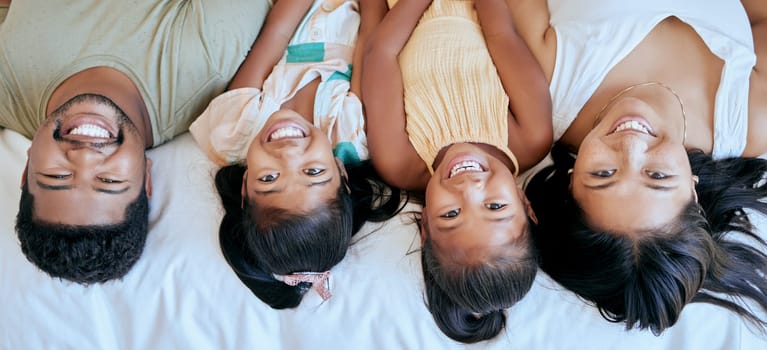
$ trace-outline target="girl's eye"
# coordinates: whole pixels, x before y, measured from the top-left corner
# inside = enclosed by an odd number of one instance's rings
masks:
[[[612,170],[601,170],[591,173],[594,176],[599,177],[606,178],[610,177],[615,174],[616,170],[614,169],[610,169]]]
[[[499,210],[507,206],[507,204],[497,203],[488,203],[484,205],[486,206],[485,207],[491,210]]]
[[[667,178],[671,176],[662,172],[654,171],[646,171],[646,173],[650,178],[658,180],[666,179]]]
[[[445,218],[453,218],[459,215],[460,211],[460,209],[455,209],[449,211],[444,214],[440,215],[440,217]]]
[[[71,175],[67,174],[44,174],[45,177],[55,179],[61,180],[59,179],[65,179],[69,177]]]
[[[304,173],[311,176],[317,176],[323,174],[325,171],[325,169],[315,168],[309,168],[304,170]]]
[[[122,181],[108,178],[98,177],[98,180],[103,183],[110,184],[118,184],[124,182]]]
[[[258,179],[261,183],[262,182],[268,183],[273,182],[278,178],[279,174],[277,173],[271,173],[273,174],[268,174]]]

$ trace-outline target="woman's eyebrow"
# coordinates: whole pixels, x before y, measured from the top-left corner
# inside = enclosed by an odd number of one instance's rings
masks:
[[[671,191],[677,188],[679,186],[665,186],[657,185],[649,183],[644,183],[644,186],[651,189],[655,190],[664,191]]]

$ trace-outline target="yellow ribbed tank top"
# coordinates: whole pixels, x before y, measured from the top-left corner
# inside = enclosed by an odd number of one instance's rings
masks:
[[[407,130],[411,144],[433,174],[433,161],[441,149],[453,143],[468,142],[489,144],[503,151],[511,160],[515,168],[515,176],[518,171],[517,159],[508,148],[508,125],[509,101],[488,51],[473,6],[473,1],[461,0],[435,0],[426,11],[399,56],[404,88],[405,111],[407,118]],[[389,6],[393,7],[397,0],[389,0]]]

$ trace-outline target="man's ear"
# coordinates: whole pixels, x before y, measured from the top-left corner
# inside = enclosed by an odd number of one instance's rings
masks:
[[[21,188],[23,188],[27,181],[27,177],[29,162],[28,157],[21,176],[20,187]]]
[[[151,198],[152,194],[152,187],[151,172],[151,168],[153,163],[152,159],[148,158],[146,158],[145,177],[145,184],[144,184],[148,199],[149,198]]]

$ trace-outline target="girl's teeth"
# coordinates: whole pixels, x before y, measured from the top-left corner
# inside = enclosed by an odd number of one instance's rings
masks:
[[[463,172],[469,171],[474,172],[482,172],[483,170],[481,166],[478,162],[474,161],[464,161],[454,165],[450,172],[449,177],[452,177]]]
[[[283,127],[285,128],[280,128],[274,131],[269,137],[269,141],[282,139],[287,138],[300,138],[305,136],[301,130],[297,128],[293,127]]]
[[[79,135],[98,138],[110,138],[110,134],[109,131],[101,127],[91,124],[85,124],[70,130],[69,135]]]

